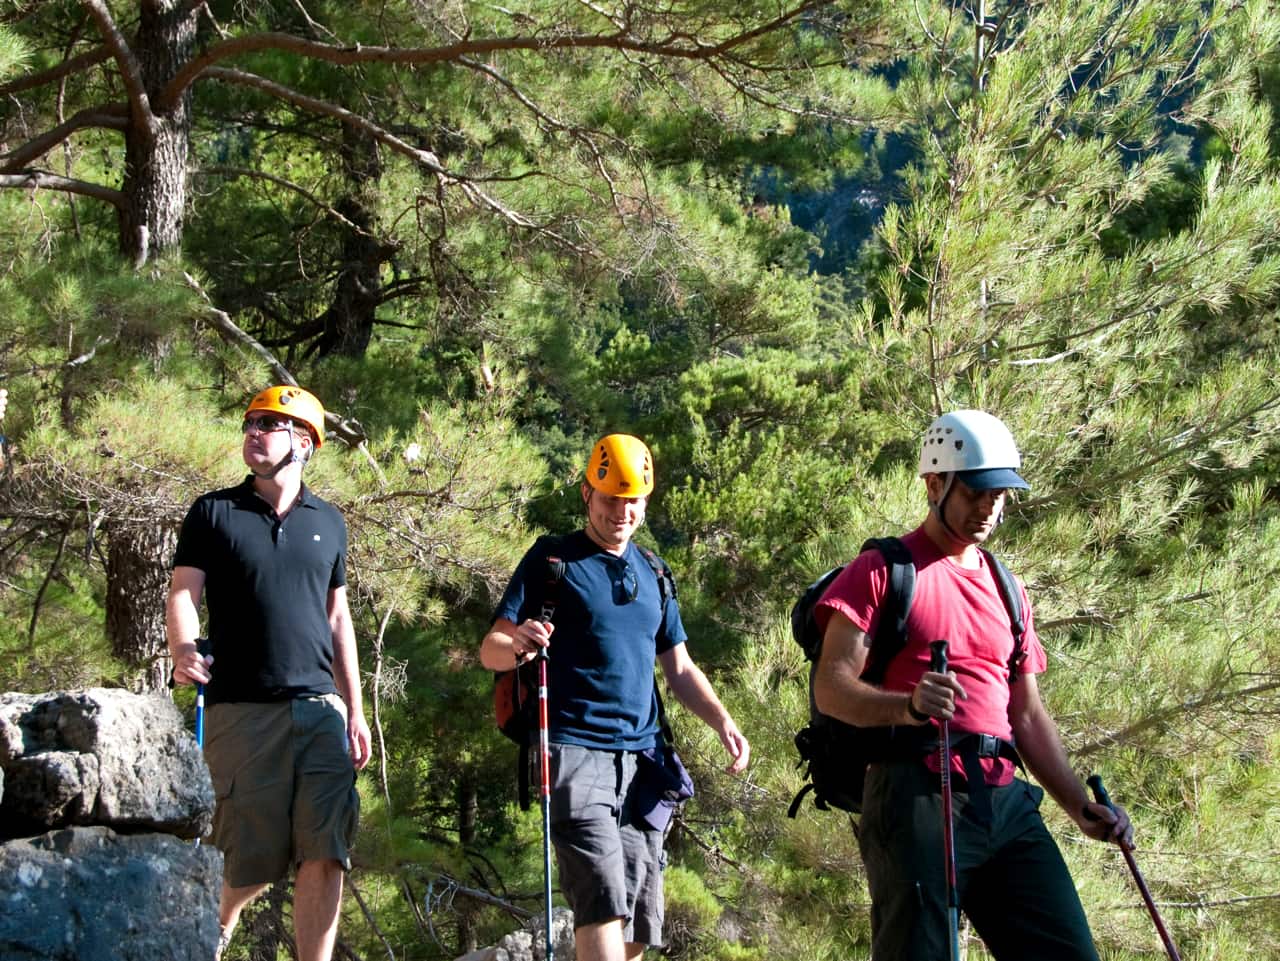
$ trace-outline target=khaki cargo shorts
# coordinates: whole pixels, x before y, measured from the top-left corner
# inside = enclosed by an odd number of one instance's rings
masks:
[[[358,823],[359,800],[355,785],[355,771],[347,746],[345,706],[337,694],[269,703],[220,703],[207,710],[205,757],[211,772],[216,801],[211,841],[224,853],[224,881],[230,888],[272,883],[285,876],[290,867],[309,860],[335,860],[350,871],[350,849]]]

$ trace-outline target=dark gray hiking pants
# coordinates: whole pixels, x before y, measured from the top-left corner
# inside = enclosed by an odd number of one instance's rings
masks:
[[[1098,961],[1088,923],[1064,861],[1038,812],[1043,791],[1018,778],[1009,785],[991,789],[991,823],[978,823],[965,790],[952,790],[959,901],[962,909],[997,961]],[[858,837],[872,896],[873,961],[942,961],[950,956],[939,776],[916,761],[873,765],[868,773]]]

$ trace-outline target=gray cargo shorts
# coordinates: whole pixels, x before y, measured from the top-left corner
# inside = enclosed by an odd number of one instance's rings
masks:
[[[551,744],[551,835],[557,854],[561,890],[574,912],[577,927],[623,918],[625,942],[661,947],[664,912],[663,871],[665,864],[662,832],[649,829],[631,807],[636,764],[636,753],[592,749],[574,745]]]

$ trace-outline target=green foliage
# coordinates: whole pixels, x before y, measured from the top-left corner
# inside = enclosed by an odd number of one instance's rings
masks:
[[[697,874],[682,866],[672,866],[664,874],[666,905],[664,932],[671,957],[702,957],[705,949],[701,945],[714,943],[715,927],[723,908]]]
[[[1277,111],[1279,19],[1272,4],[1129,0],[1108,6],[1055,1],[990,8],[985,62],[975,65],[973,27],[953,5],[822,4],[786,28],[745,40],[717,70],[647,50],[506,44],[513,37],[615,34],[596,4],[383,5],[377,18],[347,4],[280,5],[214,5],[214,16],[232,38],[278,31],[343,47],[441,49],[466,37],[495,43],[482,57],[346,65],[264,48],[233,61],[296,94],[206,78],[194,88],[193,152],[180,258],[120,263],[115,207],[57,190],[0,191],[0,382],[9,389],[13,464],[0,482],[0,685],[25,690],[127,682],[101,631],[107,588],[101,532],[122,519],[175,524],[197,493],[241,478],[237,427],[246,397],[277,376],[259,352],[219,335],[219,309],[358,431],[331,437],[307,470],[308,483],[342,509],[351,527],[350,573],[369,711],[379,724],[378,756],[360,782],[365,814],[354,879],[379,932],[349,899],[342,936],[359,957],[446,958],[511,930],[511,916],[468,895],[473,890],[536,911],[541,888],[541,819],[515,805],[513,747],[494,732],[476,649],[508,573],[538,532],[581,523],[577,486],[589,442],[609,429],[638,431],[652,444],[660,478],[644,538],[674,564],[691,648],[754,745],[748,776],[728,779],[718,738],[678,706],[671,719],[699,789],[671,838],[667,887],[673,956],[730,960],[865,957],[870,929],[861,860],[846,819],[805,808],[793,823],[783,813],[799,785],[791,739],[807,715],[807,665],[785,631],[785,612],[801,587],[873,536],[914,527],[925,510],[915,466],[917,434],[938,410],[978,405],[1007,419],[1034,490],[1012,507],[995,546],[1027,583],[1050,666],[1041,687],[1077,766],[1099,770],[1138,823],[1142,864],[1188,961],[1276,955],[1280,852],[1275,841],[1277,619],[1280,254]],[[1046,805],[1107,958],[1158,958],[1149,924],[1113,848],[1084,842],[1062,813]],[[692,32],[707,46],[778,13],[772,5],[631,4],[629,29],[650,44]],[[60,105],[49,86],[10,94],[3,117],[10,150],[41,125],[119,96],[116,75],[75,74]],[[0,29],[0,79],[55,66],[68,41],[60,4]],[[124,165],[117,130],[79,129],[52,172],[119,188]],[[310,101],[342,105],[442,164],[446,175],[320,111]],[[865,218],[799,218],[797,205],[837,206],[863,186],[874,198]]]

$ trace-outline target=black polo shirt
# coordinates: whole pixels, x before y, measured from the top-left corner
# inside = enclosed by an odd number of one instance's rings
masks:
[[[328,591],[345,585],[346,528],[340,512],[303,486],[299,501],[281,522],[272,507],[254,492],[251,474],[241,485],[205,494],[194,503],[181,528],[173,565],[201,569],[206,577],[204,593],[208,614],[208,632],[214,658],[206,694],[206,703],[239,701],[262,702],[333,693],[333,639],[327,615]]]

